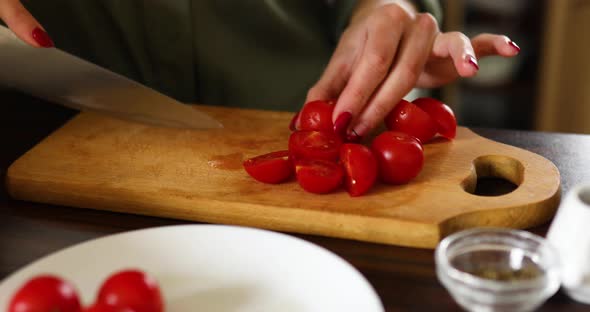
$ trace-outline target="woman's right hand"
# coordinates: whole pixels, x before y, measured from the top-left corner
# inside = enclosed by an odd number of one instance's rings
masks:
[[[16,35],[18,37],[25,42],[35,47],[46,48],[54,47],[54,43],[39,23],[21,3],[19,0],[0,0],[0,17],[6,24]]]

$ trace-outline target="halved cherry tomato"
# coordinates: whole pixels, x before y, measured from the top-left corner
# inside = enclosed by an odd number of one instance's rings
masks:
[[[312,131],[295,131],[290,135],[289,142],[289,152],[294,160],[307,159],[320,159],[334,161],[338,159],[340,148],[342,141],[333,131],[328,132]]]
[[[40,275],[29,280],[13,295],[7,309],[8,312],[26,312],[49,311],[72,312],[79,312],[81,308],[79,298],[77,292],[72,284],[58,277],[50,275]]]
[[[392,131],[399,131],[404,132],[413,136],[420,140],[421,143],[425,143],[432,139],[437,133],[438,129],[436,121],[425,111],[416,105],[407,101],[402,99],[386,117],[385,122],[387,128]]]
[[[332,192],[338,188],[342,183],[343,177],[344,175],[342,167],[338,164],[330,161],[322,160],[303,159],[296,162],[295,168],[297,180],[301,187],[308,192],[320,194]]]
[[[376,180],[377,176],[377,162],[371,150],[365,146],[358,144],[348,143],[341,146],[340,160],[344,167],[345,179],[345,187],[351,196],[359,196],[367,192],[372,187]]]
[[[300,122],[299,126],[299,130],[314,131],[333,131],[332,115],[335,104],[335,100],[330,100],[326,101],[322,100],[307,102],[301,110],[299,118]]]
[[[419,107],[431,116],[433,120],[437,123],[437,132],[444,137],[451,139],[455,138],[456,134],[457,121],[453,112],[451,108],[442,102],[437,100],[433,98],[418,98],[412,102]]]
[[[289,150],[283,150],[269,153],[245,160],[243,165],[247,173],[255,179],[264,183],[277,184],[286,181],[293,173],[293,166],[289,158]]]
[[[155,280],[144,272],[137,270],[125,270],[115,273],[107,278],[100,288],[97,298],[97,304],[104,305],[115,308],[119,311],[127,309],[136,312],[163,312],[163,302],[159,287]]]
[[[375,138],[372,144],[371,148],[375,157],[376,157],[380,173],[381,180],[386,183],[395,184],[400,184],[407,183],[418,175],[423,166],[424,159],[423,148],[419,141],[414,137],[406,133],[394,131],[385,131]]]

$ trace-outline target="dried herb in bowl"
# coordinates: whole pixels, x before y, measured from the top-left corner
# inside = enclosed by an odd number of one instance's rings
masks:
[[[543,272],[537,265],[529,265],[518,269],[506,268],[482,267],[475,270],[470,271],[466,271],[467,273],[486,279],[501,281],[506,281],[527,280],[536,278],[542,276]]]

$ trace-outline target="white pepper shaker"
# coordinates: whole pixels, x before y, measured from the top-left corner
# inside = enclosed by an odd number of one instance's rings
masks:
[[[561,274],[562,286],[567,294],[573,299],[581,303],[590,304],[590,183],[575,186],[572,190],[568,192],[562,201],[555,217],[548,231],[547,238],[558,252],[561,264]]]

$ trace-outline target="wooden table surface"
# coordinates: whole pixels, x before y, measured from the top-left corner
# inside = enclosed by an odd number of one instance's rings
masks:
[[[54,251],[91,239],[115,233],[158,226],[188,223],[184,221],[55,206],[16,201],[9,198],[4,187],[0,189],[0,280],[29,263]],[[295,235],[332,251],[349,262],[365,276],[377,291],[387,311],[459,311],[460,309],[436,278],[433,251],[367,243],[338,239],[305,235]],[[15,92],[0,91],[0,171],[3,177],[11,163],[75,114],[77,112]],[[580,135],[487,129],[473,129],[479,134],[494,140],[526,149],[539,154],[553,161],[560,171],[562,180],[562,190],[564,194],[573,186],[582,182],[590,182],[590,166],[584,162],[590,152],[590,135]],[[588,311],[590,307],[575,303],[560,291],[541,307],[539,311]],[[544,236],[548,225],[530,230]]]

